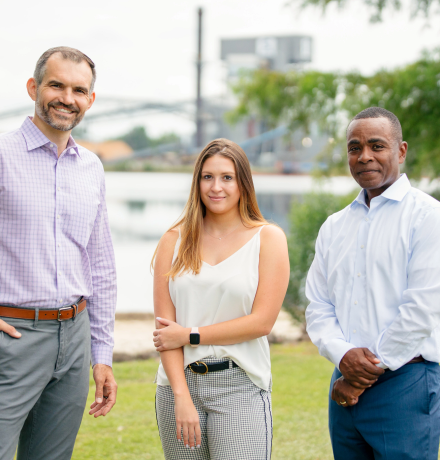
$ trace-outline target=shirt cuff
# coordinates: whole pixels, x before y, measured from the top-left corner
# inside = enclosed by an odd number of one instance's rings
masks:
[[[379,345],[385,332],[386,331],[383,331],[373,345],[369,347],[369,349],[380,361],[380,363],[375,365],[378,367],[382,369],[388,369],[389,367],[385,362],[385,361],[379,352]]]
[[[92,368],[96,364],[104,364],[112,367],[113,347],[108,345],[98,344],[94,345],[92,344],[91,352],[91,356]]]
[[[328,358],[339,370],[339,366],[340,362],[345,354],[351,349],[356,347],[356,346],[343,340],[339,339],[335,339],[328,343],[326,347],[327,351]]]
[[[381,362],[378,364],[375,365],[380,368],[385,370],[388,369],[388,366],[386,365],[382,362]]]

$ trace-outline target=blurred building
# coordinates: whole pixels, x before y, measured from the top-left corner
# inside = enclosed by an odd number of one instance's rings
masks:
[[[312,61],[312,38],[309,36],[276,36],[272,37],[241,38],[237,39],[221,39],[221,59],[226,63],[228,71],[228,79],[234,78],[238,76],[241,70],[263,68],[284,72]]]

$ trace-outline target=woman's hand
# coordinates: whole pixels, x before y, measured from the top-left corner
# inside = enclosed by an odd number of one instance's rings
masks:
[[[182,432],[183,434],[183,441],[185,446],[192,449],[196,446],[199,448],[201,444],[201,432],[198,413],[190,396],[175,396],[175,406],[176,430],[177,440],[182,442]]]
[[[189,343],[189,335],[192,329],[188,328],[184,328],[175,322],[162,318],[155,318],[158,322],[167,327],[160,329],[156,329],[153,333],[153,341],[157,351],[160,352],[180,348]]]

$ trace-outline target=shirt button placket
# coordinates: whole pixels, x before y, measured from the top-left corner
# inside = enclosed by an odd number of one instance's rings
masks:
[[[57,161],[55,177],[55,195],[56,203],[55,202],[56,215],[56,269],[57,287],[59,296],[63,296],[63,289],[61,273],[62,265],[62,251],[60,250],[61,246],[62,224],[62,200],[60,182],[61,171],[60,164],[61,156]],[[62,299],[60,299],[60,303],[63,303]]]
[[[350,331],[353,338],[353,334],[357,337],[357,333],[362,320],[361,316],[362,310],[361,306],[366,302],[366,294],[362,276],[366,269],[366,259],[365,246],[364,242],[368,240],[368,234],[370,226],[370,220],[368,216],[365,216],[360,224],[358,232],[358,248],[356,252],[356,257],[353,275],[352,307],[350,315]]]

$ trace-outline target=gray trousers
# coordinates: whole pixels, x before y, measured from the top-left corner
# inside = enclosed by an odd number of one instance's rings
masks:
[[[61,322],[54,320],[36,322],[32,320],[1,318],[16,328],[22,335],[20,339],[11,338],[8,334],[0,331],[0,460],[13,460],[16,449],[18,444],[17,460],[70,460],[84,411],[89,388],[89,377],[91,340],[88,313],[85,309],[76,318]]]
[[[233,368],[230,360],[229,369],[210,373],[205,375],[195,374],[187,367],[185,371],[186,380],[194,404],[198,412],[201,431],[201,448],[193,450],[185,447],[184,443],[176,440],[176,421],[174,409],[174,396],[171,386],[157,386],[156,399],[156,413],[159,432],[166,460],[270,460],[272,447],[272,422],[271,391],[266,391],[256,386],[240,367]],[[213,357],[208,357],[201,360],[206,363],[215,363],[226,360]]]

